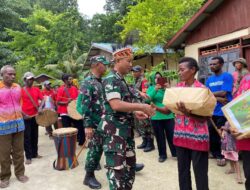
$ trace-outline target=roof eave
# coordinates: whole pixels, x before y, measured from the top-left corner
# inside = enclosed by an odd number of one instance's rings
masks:
[[[175,49],[181,48],[181,45],[185,40],[189,33],[190,33],[202,23],[205,19],[211,15],[211,13],[225,0],[208,0],[206,4],[203,5],[200,9],[184,26],[171,38],[169,42],[168,41],[164,47],[164,49],[170,48]]]

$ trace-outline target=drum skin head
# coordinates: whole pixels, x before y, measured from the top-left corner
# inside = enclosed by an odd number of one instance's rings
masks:
[[[76,100],[74,100],[70,102],[67,107],[68,115],[72,118],[76,120],[79,120],[84,119],[82,117],[78,112],[76,108]]]
[[[44,109],[40,114],[36,116],[36,121],[39,126],[47,127],[53,125],[51,124],[55,124],[57,122],[58,116],[56,112],[52,109]]]
[[[63,128],[57,129],[53,131],[53,136],[63,136],[76,134],[78,131],[76,128],[72,128],[68,127],[70,128]]]

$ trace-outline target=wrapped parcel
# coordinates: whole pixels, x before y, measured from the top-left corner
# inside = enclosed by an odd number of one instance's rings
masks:
[[[212,116],[213,114],[214,109],[216,105],[216,99],[211,91],[207,88],[203,88],[183,87],[174,87],[172,88],[167,88],[165,91],[163,102],[168,108],[168,109],[177,114],[182,114],[177,108],[177,103],[182,102],[184,103],[186,108],[191,111],[193,115],[194,114],[202,116]]]

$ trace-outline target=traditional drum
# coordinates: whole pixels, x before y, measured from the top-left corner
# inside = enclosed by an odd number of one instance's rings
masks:
[[[76,120],[81,120],[82,118],[82,117],[78,112],[76,108],[76,100],[72,100],[68,105],[67,107],[68,115],[72,118]]]
[[[76,148],[77,134],[78,130],[75,128],[61,128],[53,131],[53,135],[56,149],[58,156],[57,160],[54,161],[53,165],[54,169],[59,170],[66,170],[76,168],[74,167],[78,166],[78,162],[75,154]]]
[[[194,114],[202,116],[212,116],[216,103],[216,99],[210,90],[206,88],[202,88],[184,87],[175,87],[171,88],[167,88],[165,91],[163,102],[167,107],[168,109],[177,114],[183,114],[177,108],[177,103],[182,102],[184,103],[186,108],[192,112],[192,114]]]
[[[49,96],[45,96],[44,99],[45,102],[41,113],[39,113],[36,117],[36,121],[38,125],[45,127],[51,126],[51,125],[56,123],[58,118],[58,116],[55,110],[55,107],[52,98]]]

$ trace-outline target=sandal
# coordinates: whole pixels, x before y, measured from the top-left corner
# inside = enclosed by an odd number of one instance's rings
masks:
[[[226,160],[224,159],[217,159],[217,165],[222,167],[226,165]]]
[[[17,177],[18,181],[22,182],[20,183],[25,183],[30,179],[26,176],[25,175]]]
[[[9,185],[9,180],[5,181],[1,181],[0,184],[0,188],[7,188]]]

